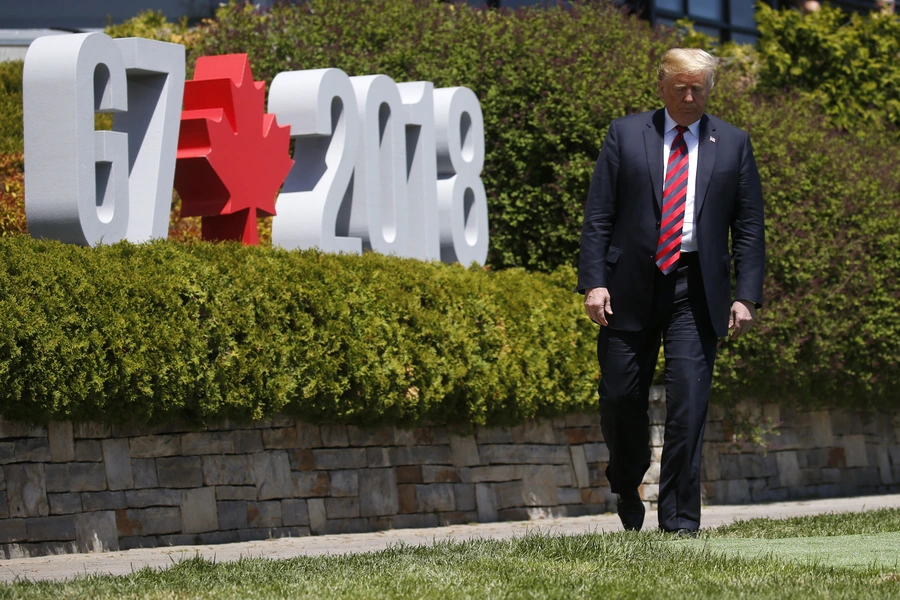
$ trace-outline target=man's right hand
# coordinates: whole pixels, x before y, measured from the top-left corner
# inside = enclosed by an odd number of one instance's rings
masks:
[[[612,315],[613,313],[611,306],[609,293],[607,288],[603,287],[597,287],[595,288],[588,288],[585,293],[585,309],[589,317],[595,322],[604,326],[608,325],[606,315]]]

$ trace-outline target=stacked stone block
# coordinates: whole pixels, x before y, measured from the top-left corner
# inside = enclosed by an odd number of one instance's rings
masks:
[[[178,424],[161,427],[113,427],[94,424],[51,423],[44,428],[0,420],[0,553],[7,557],[65,552],[114,550],[163,545],[206,544],[295,536],[592,514],[614,510],[615,500],[604,474],[609,458],[596,415],[572,415],[560,419],[532,421],[514,428],[476,427],[466,431],[437,426],[406,429],[391,427],[368,429],[342,425],[312,425],[286,417],[248,426],[225,423],[199,432]],[[740,442],[727,412],[712,406],[707,426],[702,473],[705,498],[708,503],[738,503],[900,491],[900,414],[825,411],[801,412],[771,404],[743,406],[745,422],[777,426],[778,435],[766,435],[765,448]],[[659,462],[664,438],[665,398],[662,388],[651,389],[650,408],[652,463],[640,492],[652,507],[659,495]]]
[[[716,505],[900,492],[900,414],[842,410],[799,411],[774,404],[748,405],[737,407],[741,418],[767,429],[774,425],[775,431],[764,436],[763,446],[742,443],[724,410],[712,407],[706,430],[702,476],[705,500]]]
[[[366,429],[342,425],[313,426],[287,417],[249,426],[225,424],[199,432],[177,425],[153,428],[105,426],[94,424],[51,423],[47,428],[0,421],[0,552],[7,557],[64,552],[113,550],[168,545],[223,543],[287,536],[356,532],[484,521],[605,512],[607,492],[603,473],[607,459],[596,416],[575,416],[552,421],[534,422],[510,429],[478,428],[465,433],[437,426],[407,430],[393,427]]]

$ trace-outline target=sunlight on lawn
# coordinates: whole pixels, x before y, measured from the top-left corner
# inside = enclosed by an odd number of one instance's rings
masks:
[[[900,565],[900,532],[889,533],[774,539],[757,539],[723,538],[680,540],[669,543],[682,547],[687,546],[698,549],[706,549],[735,558],[765,558],[782,559],[800,562],[804,564],[842,568],[865,568],[876,567],[899,569]]]

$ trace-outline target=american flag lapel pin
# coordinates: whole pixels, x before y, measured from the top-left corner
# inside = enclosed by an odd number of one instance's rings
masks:
[[[711,143],[716,143],[716,138],[712,136],[711,135],[709,139]]]

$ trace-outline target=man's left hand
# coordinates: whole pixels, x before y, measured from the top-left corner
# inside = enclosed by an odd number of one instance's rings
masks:
[[[738,300],[733,303],[730,314],[729,325],[731,332],[730,339],[736,339],[751,329],[755,321],[756,306],[751,302],[742,300]]]

